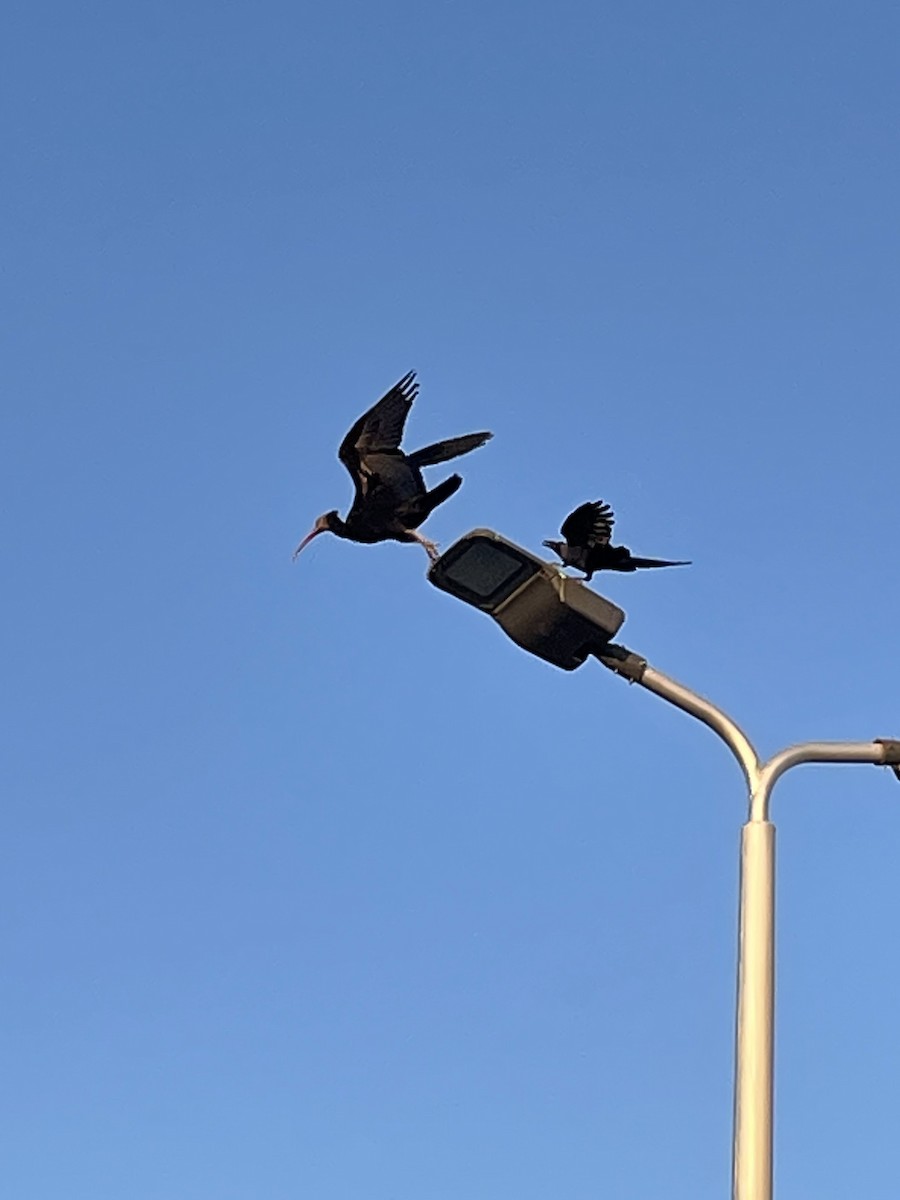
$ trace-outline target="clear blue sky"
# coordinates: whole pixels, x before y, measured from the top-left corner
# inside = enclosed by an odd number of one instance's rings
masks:
[[[441,543],[486,524],[537,550],[573,504],[599,496],[615,505],[621,539],[641,553],[693,559],[691,569],[595,581],[629,613],[623,640],[733,712],[766,755],[795,740],[900,735],[898,689],[900,360],[898,11],[886,3],[492,3],[235,3],[12,3],[0,46],[4,152],[2,528],[4,547],[0,868],[3,1181],[15,1200],[568,1200],[723,1197],[729,1185],[737,858],[743,787],[727,751],[701,726],[591,664],[569,676],[524,655],[484,618],[429,587],[419,547],[358,547],[323,536],[292,566],[290,551],[323,509],[346,509],[352,491],[335,449],[354,419],[408,368],[421,373],[409,445],[489,427],[495,441],[462,463],[465,486],[425,527]],[[840,767],[798,770],[777,790],[779,938],[776,1189],[784,1197],[896,1199],[900,982],[897,937],[900,787],[885,770]]]

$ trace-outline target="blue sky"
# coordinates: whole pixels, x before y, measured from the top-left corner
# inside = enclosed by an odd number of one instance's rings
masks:
[[[738,831],[745,814],[740,778],[725,748],[691,720],[590,664],[570,676],[525,655],[483,617],[430,588],[417,546],[358,547],[323,536],[292,566],[289,553],[320,511],[346,508],[352,491],[335,450],[354,419],[410,367],[421,374],[408,445],[489,427],[495,441],[461,463],[465,486],[425,527],[440,543],[485,524],[536,550],[575,503],[601,496],[615,506],[619,537],[639,553],[694,560],[691,569],[594,580],[629,613],[622,640],[731,711],[766,756],[792,741],[898,735],[898,373],[898,14],[889,4],[480,4],[12,4],[0,48],[4,159],[2,519],[6,562],[2,662],[2,1174],[16,1200],[359,1200],[723,1196],[729,1181]],[[837,767],[797,770],[774,793],[779,862],[776,1189],[785,1196],[896,1197],[899,787],[885,770]]]

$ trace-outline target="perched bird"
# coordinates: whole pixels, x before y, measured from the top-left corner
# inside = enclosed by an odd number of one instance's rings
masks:
[[[565,541],[544,540],[543,545],[553,550],[565,565],[585,572],[585,578],[589,581],[594,573],[601,570],[632,572],[641,568],[665,567],[691,564],[684,561],[673,561],[633,556],[627,547],[610,545],[610,540],[615,520],[612,507],[601,501],[583,503],[567,516],[560,529]]]
[[[326,531],[358,543],[375,543],[387,540],[421,543],[432,562],[439,556],[437,546],[417,531],[432,511],[456,492],[462,483],[461,477],[455,473],[428,492],[420,469],[458,457],[478,448],[493,436],[490,432],[481,432],[441,441],[409,454],[400,449],[405,422],[419,387],[412,370],[389,390],[348,432],[339,448],[338,457],[350,473],[355,485],[355,497],[345,520],[335,510],[325,513],[317,519],[311,532],[300,542],[294,553],[294,559],[313,538]]]

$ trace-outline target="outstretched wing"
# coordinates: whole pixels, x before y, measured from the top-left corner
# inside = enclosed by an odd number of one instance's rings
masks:
[[[376,452],[396,452],[399,448],[408,412],[417,394],[419,385],[415,380],[415,372],[411,371],[400,380],[367,412],[358,420],[344,438],[337,456],[350,472],[358,489],[364,485],[366,475],[364,461],[367,455]]]
[[[563,523],[560,530],[566,542],[572,546],[591,548],[598,545],[609,545],[615,519],[612,508],[601,500],[582,504],[570,513]]]

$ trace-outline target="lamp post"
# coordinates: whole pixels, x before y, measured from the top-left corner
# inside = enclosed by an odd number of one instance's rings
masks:
[[[638,684],[707,725],[726,743],[741,767],[747,790],[748,818],[741,831],[732,1183],[732,1200],[771,1200],[773,1175],[774,947],[775,828],[769,819],[770,794],[777,780],[792,767],[806,763],[866,763],[891,767],[900,780],[900,739],[877,739],[870,742],[809,742],[785,748],[763,764],[745,733],[728,715],[708,700],[648,664],[644,658],[610,641],[626,619],[623,611],[581,583],[490,530],[479,529],[459,540],[429,569],[430,582],[491,615],[519,646],[564,669],[575,669],[591,655],[628,682]]]
[[[806,763],[865,763],[900,768],[900,740],[878,739],[871,742],[810,742],[787,747],[762,764],[748,738],[731,718],[711,702],[647,664],[641,657],[612,643],[596,655],[608,667],[631,682],[637,683],[706,724],[728,745],[742,769],[747,789],[748,817],[741,834],[732,1183],[732,1200],[771,1200],[773,1148],[774,920],[775,827],[769,819],[770,796],[775,782],[790,768]]]

